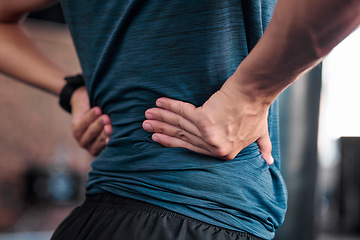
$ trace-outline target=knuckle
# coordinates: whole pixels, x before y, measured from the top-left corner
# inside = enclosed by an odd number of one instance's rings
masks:
[[[105,139],[104,135],[103,137],[99,138],[99,140],[98,140],[102,148],[105,144],[106,137]]]
[[[178,130],[176,134],[177,138],[181,139],[183,141],[187,142],[188,140],[184,132],[185,131],[179,130]]]
[[[182,128],[181,120],[178,116],[175,120],[176,122],[176,126],[180,128],[181,130]]]
[[[157,130],[159,131],[155,131],[159,133],[164,133],[165,131],[166,130],[162,127],[161,127]]]
[[[220,157],[222,159],[225,161],[233,160],[237,155],[237,153],[233,153],[235,152],[231,153],[230,153],[224,156]]]
[[[181,104],[179,107],[179,112],[181,116],[184,116],[185,111],[184,108],[184,104]]]
[[[204,112],[203,111],[199,111],[198,113],[198,117],[196,123],[200,128],[205,128],[205,129],[211,126],[212,124],[212,122],[208,115]]]
[[[87,130],[88,138],[95,138],[98,133],[98,130],[94,128],[90,128]]]
[[[203,119],[205,120],[198,120],[195,124],[201,133],[202,133],[206,140],[210,141],[211,142],[216,141],[217,137],[216,139],[217,132],[216,129],[213,128],[211,122],[207,120]]]
[[[87,140],[87,139],[82,138],[78,140],[78,142],[80,146],[81,147],[89,150],[90,149],[90,145],[88,141]]]
[[[229,155],[229,151],[227,147],[225,146],[217,146],[214,151],[214,154],[220,157],[224,157],[223,158],[227,159],[227,158]]]
[[[90,149],[89,152],[92,156],[96,156],[98,153],[97,149]]]
[[[213,146],[217,149],[221,147],[221,143],[217,137],[213,134],[207,134],[207,136],[205,136],[205,141],[209,144]]]
[[[209,126],[208,122],[204,119],[198,118],[200,119],[198,119],[194,122],[197,127],[202,131],[206,131]]]
[[[178,137],[181,139],[181,140],[187,142],[188,140],[186,136],[182,134]]]
[[[236,156],[238,154],[234,152],[229,154],[225,157],[226,159],[227,160],[233,160]]]
[[[78,141],[78,145],[79,143],[80,147],[85,148],[87,147],[85,143],[86,142],[80,141]]]

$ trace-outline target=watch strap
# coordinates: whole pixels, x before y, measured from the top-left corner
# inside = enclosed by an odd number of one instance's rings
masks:
[[[84,80],[83,75],[79,74],[79,75],[65,77],[66,83],[61,92],[59,96],[60,97],[59,102],[60,106],[66,111],[70,113],[71,113],[71,106],[70,101],[71,97],[75,90],[79,88],[80,87],[85,85],[85,81]]]

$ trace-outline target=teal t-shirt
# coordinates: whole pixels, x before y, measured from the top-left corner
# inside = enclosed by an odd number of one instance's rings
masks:
[[[269,118],[269,127],[275,161],[274,165],[268,166],[262,158],[255,143],[240,152],[234,160],[225,161],[178,148],[166,148],[152,141],[151,134],[141,129],[145,110],[155,106],[156,99],[164,96],[192,103],[200,107],[233,74],[237,67],[248,54],[261,36],[271,17],[275,4],[275,0],[196,0],[192,1],[178,0],[62,0],[64,13],[75,43],[83,71],[92,106],[99,106],[112,120],[113,132],[107,147],[93,162],[86,188],[88,194],[107,192],[151,203],[217,226],[250,233],[269,240],[274,237],[275,229],[283,222],[286,209],[287,195],[284,182],[279,171],[278,115],[276,102],[270,109]]]

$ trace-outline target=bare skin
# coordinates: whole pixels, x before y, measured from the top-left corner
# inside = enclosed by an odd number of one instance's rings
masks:
[[[91,155],[96,156],[101,153],[104,148],[108,142],[112,131],[111,121],[108,115],[102,114],[100,107],[94,107],[90,110],[89,98],[85,86],[77,90],[73,95],[71,99],[72,113],[72,131],[73,135],[81,147],[86,148]]]
[[[231,81],[229,81],[202,106],[197,108],[191,104],[165,98],[158,99],[156,103],[159,108],[148,109],[145,114],[148,120],[143,125],[147,131],[151,125],[155,134],[152,136],[153,140],[169,147],[184,147],[196,152],[221,158],[225,160],[231,160],[238,154],[241,149],[258,140],[258,144],[268,144],[267,148],[269,152],[263,152],[263,154],[269,154],[269,164],[271,164],[271,144],[269,138],[267,127],[267,121],[261,121],[267,118],[268,105],[264,105],[257,108],[252,108],[252,101],[247,96],[238,94],[234,96],[232,90]],[[235,99],[238,104],[234,105],[233,102]],[[247,129],[252,129],[252,132],[248,132]],[[252,135],[261,136],[256,138]],[[249,120],[243,123],[244,119]]]
[[[50,0],[0,0],[0,72],[4,73],[13,77],[18,80],[44,90],[52,94],[59,95],[65,84],[64,76],[72,75],[67,72],[42,54],[28,36],[26,35],[21,26],[21,22],[26,13],[53,4],[58,1]],[[98,155],[105,146],[111,134],[112,130],[110,118],[106,115],[102,114],[100,108],[96,107],[90,109],[89,98],[84,86],[75,91],[71,98],[72,112],[72,132],[81,147],[86,148],[91,155]]]
[[[304,72],[313,67],[360,24],[360,0],[279,0],[272,19],[267,29],[257,45],[239,66],[236,71],[225,83],[220,90],[210,97],[203,106],[196,108],[193,104],[166,98],[161,98],[156,101],[157,107],[147,110],[145,114],[147,119],[143,123],[143,127],[146,131],[154,132],[151,139],[167,147],[179,147],[228,160],[233,159],[243,148],[256,141],[262,155],[268,164],[272,164],[274,160],[271,155],[271,144],[267,127],[267,113],[270,105],[285,88],[299,78]]]

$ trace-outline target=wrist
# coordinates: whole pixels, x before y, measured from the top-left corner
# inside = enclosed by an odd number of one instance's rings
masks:
[[[221,92],[225,95],[228,100],[228,105],[232,112],[236,113],[235,115],[239,115],[254,116],[259,116],[267,113],[269,109],[272,102],[262,97],[255,93],[255,92],[250,86],[239,84],[239,82],[235,75],[232,75],[224,84],[221,88],[219,92]]]
[[[247,70],[244,68],[239,66],[239,67],[236,71],[228,80],[224,85],[224,87],[230,88],[238,94],[247,99],[247,101],[253,103],[257,105],[270,106],[277,96],[278,92],[274,89],[274,85],[270,85],[276,81],[270,76],[265,76],[265,74],[261,74],[257,71]]]
[[[75,105],[80,102],[83,103],[87,103],[85,104],[89,105],[89,100],[87,90],[85,86],[80,86],[82,87],[77,88],[73,93],[70,99],[70,104],[73,111]]]
[[[85,83],[82,75],[78,75],[74,76],[70,76],[65,78],[66,82],[65,86],[63,87],[61,92],[59,96],[60,98],[59,103],[62,108],[68,112],[71,113],[72,107],[71,101],[72,101],[73,96],[76,91],[77,90],[85,85]]]

